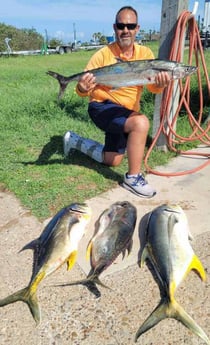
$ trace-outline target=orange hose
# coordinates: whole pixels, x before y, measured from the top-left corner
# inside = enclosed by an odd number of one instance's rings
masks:
[[[201,66],[206,80],[209,97],[210,97],[210,82],[199,32],[195,18],[189,11],[183,11],[178,19],[169,59],[174,61],[181,62],[184,36],[186,32],[186,27],[188,28],[189,36],[189,45],[188,64],[192,66],[192,60],[194,55],[197,68],[197,78],[199,93],[199,110],[198,119],[196,120],[191,111],[189,103],[190,103],[190,76],[187,77],[184,84],[183,80],[179,80],[180,98],[177,108],[172,120],[170,118],[170,110],[175,83],[171,82],[169,86],[164,91],[161,104],[160,115],[160,124],[152,143],[145,156],[144,161],[146,172],[162,176],[178,176],[196,172],[201,169],[210,164],[210,153],[191,151],[184,151],[176,149],[175,145],[181,144],[192,141],[198,140],[207,146],[210,146],[210,137],[208,133],[210,129],[210,121],[207,125],[205,131],[201,126],[203,110],[203,94],[201,78]],[[167,145],[170,150],[178,154],[194,156],[200,156],[205,158],[205,162],[193,169],[177,172],[159,172],[149,167],[148,162],[149,157],[159,137],[163,133],[167,140]],[[180,110],[184,106],[187,112],[189,121],[192,131],[191,135],[188,137],[182,137],[176,133],[174,129]]]

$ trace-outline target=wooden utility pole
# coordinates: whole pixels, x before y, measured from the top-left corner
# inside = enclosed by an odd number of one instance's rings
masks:
[[[160,39],[159,58],[162,59],[168,59],[170,53],[171,45],[174,35],[177,20],[179,16],[184,10],[188,10],[188,0],[162,0],[161,23],[160,35]],[[154,138],[160,124],[160,107],[162,99],[162,94],[157,94],[155,100],[155,107],[153,121],[153,133],[152,135]],[[175,83],[175,94],[172,96],[173,108],[170,115],[172,119],[173,116],[173,109],[177,110],[176,109],[178,104],[179,98],[179,90],[178,83]],[[156,142],[157,147],[163,150],[167,150],[166,140],[165,135],[161,134],[158,139],[157,144]]]

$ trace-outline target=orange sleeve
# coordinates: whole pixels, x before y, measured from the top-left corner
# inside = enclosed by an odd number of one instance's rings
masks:
[[[147,89],[151,92],[157,94],[161,93],[162,91],[163,93],[164,88],[157,87],[155,84],[149,84],[148,86],[147,84]]]
[[[90,94],[87,92],[81,92],[78,87],[78,83],[76,86],[75,92],[76,91],[77,94],[81,97],[86,97]]]

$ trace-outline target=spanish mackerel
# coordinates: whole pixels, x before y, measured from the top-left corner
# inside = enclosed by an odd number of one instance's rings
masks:
[[[88,72],[92,73],[96,79],[96,83],[110,87],[112,89],[116,89],[121,87],[141,85],[154,84],[155,77],[159,72],[164,71],[168,72],[170,76],[171,80],[183,78],[188,76],[197,71],[197,67],[187,65],[173,61],[156,59],[146,60],[124,61],[116,57],[117,62],[113,64],[99,68],[94,69],[81,72],[67,77],[52,71],[48,71],[47,74],[57,79],[60,85],[60,89],[58,98],[60,99],[63,95],[66,88],[69,82],[75,81],[79,80],[81,76]]]

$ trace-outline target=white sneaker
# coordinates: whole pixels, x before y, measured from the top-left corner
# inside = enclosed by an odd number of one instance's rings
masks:
[[[128,190],[141,197],[149,198],[153,197],[156,193],[156,192],[147,182],[142,174],[138,174],[137,176],[128,177],[126,173],[124,176],[124,180],[122,184],[123,187]]]
[[[76,148],[76,145],[78,141],[78,136],[74,133],[70,131],[69,132],[68,130],[64,136],[63,141],[64,155],[67,157],[70,151],[70,149],[75,148]]]

